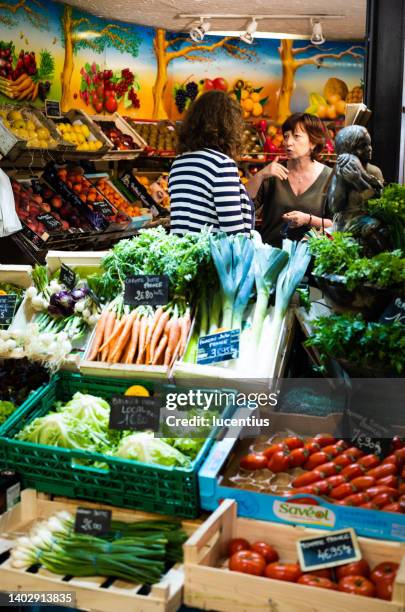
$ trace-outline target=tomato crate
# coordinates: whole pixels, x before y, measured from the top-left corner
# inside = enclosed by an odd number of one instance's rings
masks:
[[[405,608],[405,545],[394,542],[379,541],[369,538],[357,538],[362,557],[369,563],[372,569],[379,563],[390,561],[400,564],[393,587],[392,597],[390,601],[280,580],[228,570],[227,548],[232,538],[243,538],[250,542],[264,541],[272,545],[278,553],[282,563],[297,563],[296,541],[302,538],[323,535],[318,530],[247,519],[237,517],[237,503],[231,499],[224,499],[218,508],[195,532],[184,545],[184,559],[185,577],[184,598],[185,604],[205,610],[215,610],[219,612],[245,612],[252,610],[256,612],[325,612],[356,612],[361,609],[370,612],[402,612]]]
[[[85,376],[70,372],[60,372],[31,400],[27,400],[14,418],[10,418],[0,440],[0,452],[8,469],[13,469],[21,475],[23,485],[46,493],[113,504],[117,506],[192,518],[198,516],[200,509],[197,474],[212,445],[214,432],[206,439],[197,456],[189,467],[177,467],[149,464],[88,451],[41,445],[14,439],[22,429],[24,424],[48,413],[56,401],[66,402],[78,391],[102,397],[108,401],[114,395],[122,395],[130,385],[142,384],[152,395],[175,387],[140,379],[127,380]],[[105,468],[87,464],[101,463]],[[224,414],[232,408],[226,407]]]
[[[0,533],[2,540],[2,553],[0,557],[0,580],[4,590],[12,591],[23,596],[32,591],[40,593],[46,591],[57,592],[66,597],[68,593],[73,593],[75,597],[74,605],[77,608],[102,612],[115,612],[119,609],[131,612],[176,612],[181,605],[184,581],[184,572],[182,563],[177,563],[169,567],[158,583],[148,586],[124,580],[97,576],[80,577],[59,575],[49,571],[39,564],[26,569],[16,569],[10,562],[10,549],[14,546],[15,540],[23,534],[27,534],[38,521],[45,520],[62,510],[74,513],[79,505],[91,508],[106,508],[112,510],[112,519],[127,522],[154,520],[162,517],[142,512],[124,510],[107,506],[103,504],[79,503],[74,500],[53,501],[45,499],[32,489],[22,490],[20,503],[0,517]],[[197,521],[182,521],[182,529],[190,536],[198,526]],[[59,603],[64,600],[60,596]]]

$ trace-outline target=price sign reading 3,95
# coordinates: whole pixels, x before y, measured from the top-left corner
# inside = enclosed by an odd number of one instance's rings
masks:
[[[125,289],[124,300],[125,304],[136,306],[141,305],[162,306],[168,304],[168,277],[165,275],[139,275],[126,278],[125,283]]]
[[[95,509],[80,507],[78,507],[76,512],[75,523],[75,532],[78,533],[95,536],[108,534],[111,524],[111,510]]]
[[[299,561],[302,571],[308,571],[337,566],[356,561],[361,559],[361,553],[357,541],[356,535],[353,529],[349,528],[344,530],[331,532],[327,535],[315,537],[313,536],[300,539],[296,542]]]

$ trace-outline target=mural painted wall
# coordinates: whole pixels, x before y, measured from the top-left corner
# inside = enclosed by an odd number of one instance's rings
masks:
[[[360,101],[364,65],[364,46],[343,41],[326,43],[320,49],[303,41],[257,39],[253,45],[247,45],[237,38],[225,37],[206,37],[203,43],[192,43],[187,36],[120,22],[108,22],[65,5],[43,0],[11,0],[0,4],[0,103],[29,102],[42,107],[46,98],[60,100],[62,109],[81,108],[91,114],[118,112],[138,118],[179,119],[191,101],[201,92],[214,87],[229,91],[240,101],[246,118],[263,117],[281,122],[292,112],[308,109],[322,117],[333,119],[344,111],[345,100]]]

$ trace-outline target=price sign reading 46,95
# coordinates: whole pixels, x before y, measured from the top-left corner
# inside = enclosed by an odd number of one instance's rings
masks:
[[[111,517],[112,513],[111,510],[97,509],[78,507],[76,512],[74,532],[83,534],[96,536],[108,534],[111,526]]]
[[[127,277],[125,281],[125,286],[124,303],[136,306],[141,305],[162,306],[168,304],[168,277],[165,275],[140,275],[136,276]]]
[[[360,560],[361,554],[357,541],[356,535],[353,529],[349,528],[344,530],[331,532],[326,535],[316,537],[312,536],[300,539],[296,542],[299,561],[302,571],[308,571],[337,566]]]

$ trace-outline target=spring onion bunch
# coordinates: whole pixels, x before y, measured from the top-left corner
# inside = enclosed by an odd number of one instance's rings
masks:
[[[75,533],[73,515],[63,510],[45,521],[41,521],[36,524],[27,536],[20,537],[17,541],[17,546],[11,551],[11,566],[18,569],[25,569],[36,564],[40,564],[53,573],[64,575],[113,577],[145,584],[153,584],[160,580],[168,562],[176,562],[182,559],[182,546],[187,536],[181,529],[180,523],[173,521],[147,521],[128,523],[112,520],[110,532],[103,536],[93,536]]]
[[[41,333],[36,323],[29,324],[25,330],[0,330],[0,357],[10,357],[19,358],[26,357],[30,360],[42,363],[48,367],[51,371],[56,371],[61,365],[71,351],[72,347],[67,334],[63,332],[56,333],[52,332],[46,333]]]

